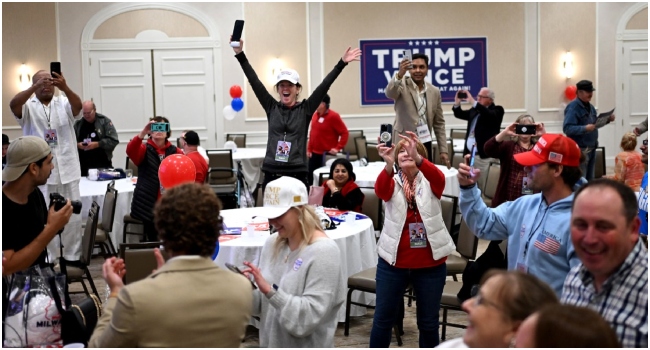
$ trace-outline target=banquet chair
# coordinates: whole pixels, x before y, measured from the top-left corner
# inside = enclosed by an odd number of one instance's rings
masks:
[[[432,153],[431,151],[432,157],[432,163],[437,164],[439,164],[438,156],[439,154],[437,142],[432,142],[431,148],[432,146]]]
[[[361,137],[356,137],[354,140],[356,148],[356,153],[359,159],[364,158],[368,158],[367,154],[366,141],[365,136],[359,136]]]
[[[108,184],[106,193],[104,197],[102,213],[102,221],[98,224],[97,233],[95,240],[95,247],[100,248],[105,259],[109,256],[116,256],[117,254],[110,234],[112,231],[116,206],[116,201],[118,192],[114,187],[115,183],[114,179]]]
[[[320,173],[318,179],[318,186],[322,186],[329,178],[329,173],[327,172],[323,172],[325,173]]]
[[[468,328],[465,325],[453,323],[448,320],[448,311],[451,310],[459,311],[463,311],[461,306],[462,304],[458,298],[457,295],[460,290],[462,286],[462,282],[454,281],[446,281],[443,290],[443,292],[440,303],[440,307],[443,311],[443,318],[440,324],[442,328],[441,337],[441,342],[446,339],[446,327],[452,327],[464,329]]]
[[[454,281],[458,281],[457,276],[458,274],[462,274],[469,261],[476,258],[478,243],[479,240],[470,229],[465,221],[461,218],[460,228],[456,245],[456,251],[460,256],[451,253],[447,258],[446,264],[447,268],[447,276],[452,276]]]
[[[466,135],[467,131],[466,129],[451,129],[450,132],[450,139],[459,139],[464,140]]]
[[[351,297],[353,291],[358,291],[376,294],[376,283],[375,279],[377,267],[373,267],[357,273],[349,277],[348,278],[348,290],[346,302],[346,307],[344,335],[349,336],[350,319],[351,305],[355,305],[364,307],[374,309],[374,306],[364,304],[352,301]],[[393,328],[395,333],[395,336],[397,340],[398,346],[402,346],[403,343],[401,338],[402,332],[397,321]]]
[[[163,242],[148,242],[144,243],[120,244],[119,251],[120,258],[124,260],[125,267],[127,271],[123,278],[124,285],[129,284],[143,279],[150,275],[157,268],[157,264],[154,253],[154,248],[160,248]],[[166,260],[169,258],[164,249],[160,249],[164,259]]]
[[[594,178],[600,178],[606,175],[606,170],[605,151],[605,147],[598,147],[595,151],[595,163]],[[585,174],[583,174],[584,178]]]
[[[253,196],[255,204],[255,207],[263,207],[263,196],[262,183],[257,183],[255,188],[253,192]]]
[[[136,177],[138,176],[138,167],[127,155],[126,160],[125,170],[126,169],[131,169],[133,172],[133,176]]]
[[[376,236],[378,237],[377,231],[380,232],[383,226],[383,220],[382,203],[381,199],[377,196],[373,187],[359,187],[364,195],[364,200],[362,206],[362,213],[367,216],[371,219],[373,223],[373,227],[376,232]]]
[[[90,263],[92,251],[93,251],[95,238],[97,231],[98,221],[99,205],[93,201],[84,229],[81,245],[81,254],[79,260],[75,261],[69,261],[61,257],[59,265],[55,268],[56,272],[64,273],[61,269],[61,263],[65,264],[65,272],[67,284],[78,282],[82,283],[83,292],[69,292],[70,294],[83,293],[90,297],[89,292],[83,279],[88,281],[94,294],[100,298],[88,267]]]
[[[456,211],[458,207],[458,197],[449,195],[443,194],[440,200],[441,208],[441,214],[445,223],[445,225],[450,235],[452,235],[453,230],[455,229]]]
[[[484,187],[482,190],[482,198],[485,203],[488,207],[491,207],[492,199],[493,199],[497,189],[498,182],[500,175],[500,163],[494,162],[490,162]]]
[[[237,148],[245,148],[246,146],[246,134],[226,134],[226,141],[232,141],[236,144]]]
[[[380,156],[376,147],[378,143],[370,143],[366,142],[366,153],[368,158],[368,162],[383,162],[383,158]]]
[[[358,154],[356,150],[356,146],[355,139],[359,137],[364,137],[363,130],[349,130],[349,136],[346,144],[343,149],[342,153],[344,154],[349,161],[353,161],[359,159]]]
[[[220,198],[224,205],[224,209],[232,209],[238,207],[239,200],[239,183],[237,177],[237,169],[234,168],[233,158],[231,149],[209,149],[207,153],[209,160],[209,167],[207,179],[207,183]]]

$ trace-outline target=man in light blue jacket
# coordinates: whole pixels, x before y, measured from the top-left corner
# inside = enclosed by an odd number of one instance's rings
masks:
[[[527,173],[529,187],[540,193],[520,197],[516,200],[503,203],[496,208],[488,208],[482,200],[480,191],[475,185],[481,171],[460,163],[458,177],[461,189],[460,206],[463,218],[477,237],[490,240],[501,240],[508,239],[508,269],[515,269],[532,274],[551,286],[559,297],[561,295],[563,283],[569,270],[580,263],[570,239],[570,222],[573,187],[580,178],[581,150],[575,142],[562,134],[544,134],[532,150],[514,155],[515,161],[524,166]]]

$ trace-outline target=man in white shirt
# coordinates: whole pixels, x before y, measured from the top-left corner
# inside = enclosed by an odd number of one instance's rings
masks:
[[[71,200],[80,200],[79,182],[81,173],[77,149],[76,137],[73,127],[75,120],[81,119],[82,103],[80,97],[71,90],[66,83],[65,78],[54,71],[53,76],[47,71],[41,70],[33,75],[33,85],[27,89],[17,94],[11,101],[9,105],[24,134],[43,138],[48,144],[54,157],[54,166],[46,184],[39,187],[48,202],[50,193],[56,192]],[[81,215],[72,215],[61,236],[64,258],[73,261],[79,260],[81,252]],[[59,240],[53,239],[48,246],[48,252],[53,257],[60,256]],[[54,96],[56,86],[64,94]]]

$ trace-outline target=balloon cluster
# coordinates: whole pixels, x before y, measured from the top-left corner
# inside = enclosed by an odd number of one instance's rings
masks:
[[[230,89],[230,96],[233,98],[230,105],[225,106],[223,110],[224,118],[227,120],[233,120],[237,113],[242,110],[244,106],[244,102],[241,98],[242,94],[242,88],[237,85],[233,85]]]
[[[178,154],[167,156],[160,164],[158,171],[159,180],[161,185],[164,189],[169,189],[180,184],[194,182],[196,175],[196,169],[194,164],[190,158],[184,155]]]

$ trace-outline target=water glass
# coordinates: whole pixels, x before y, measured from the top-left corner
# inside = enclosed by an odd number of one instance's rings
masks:
[[[133,176],[133,169],[127,169],[125,170],[126,176],[126,178],[131,179]]]

